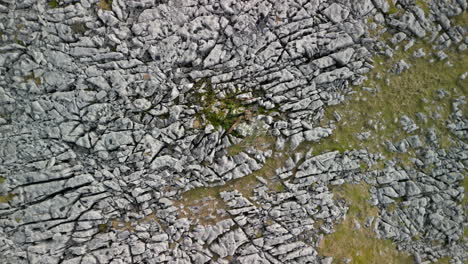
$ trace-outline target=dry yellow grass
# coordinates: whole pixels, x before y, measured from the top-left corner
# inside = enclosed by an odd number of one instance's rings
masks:
[[[183,198],[182,200],[176,201],[174,205],[178,208],[179,218],[188,218],[192,220],[197,220],[199,224],[206,225],[213,225],[222,220],[229,218],[228,213],[223,214],[219,214],[216,210],[223,209],[227,209],[225,203],[220,199],[210,196],[204,196],[205,199],[195,200],[191,200],[187,198]],[[194,209],[197,208],[197,210],[195,211],[190,210],[190,208]]]
[[[157,216],[153,213],[152,213],[141,219],[136,221],[123,221],[120,219],[112,219],[109,224],[102,224],[98,225],[98,228],[100,232],[106,232],[109,227],[110,229],[110,227],[115,230],[123,231],[127,231],[131,232],[135,231],[135,227],[139,224],[146,223],[153,221],[158,222]]]
[[[3,196],[0,196],[0,203],[7,203],[13,199],[16,195],[11,193],[8,194]]]
[[[10,193],[9,194],[2,196],[0,196],[0,203],[7,203],[11,200],[17,195]],[[3,184],[4,183],[6,179],[4,177],[0,177],[0,184]]]
[[[277,180],[274,179],[275,174],[275,170],[283,165],[287,157],[285,154],[280,158],[272,158],[268,159],[262,168],[244,177],[232,180],[221,186],[195,188],[182,194],[181,199],[175,202],[175,206],[179,208],[179,217],[188,217],[191,219],[196,219],[201,224],[213,224],[220,220],[225,219],[225,216],[216,215],[214,212],[218,209],[227,209],[226,205],[220,196],[220,192],[238,190],[245,198],[249,199],[253,194],[253,190],[258,183],[256,176],[260,176],[268,181],[268,187],[273,191],[282,191],[281,183]],[[201,210],[197,213],[191,213],[188,207],[198,206]],[[208,219],[205,218],[210,215],[214,215],[216,218]],[[210,200],[204,200],[202,199],[208,196]],[[252,204],[256,204],[255,201],[251,200]]]
[[[112,5],[112,1],[106,0],[101,0],[97,3],[97,7],[100,9],[104,10],[108,10],[108,11],[112,10],[111,3]]]

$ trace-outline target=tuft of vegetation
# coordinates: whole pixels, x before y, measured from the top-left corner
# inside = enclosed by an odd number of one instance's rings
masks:
[[[429,6],[427,2],[429,0],[416,0],[415,2],[417,6],[421,8],[427,16],[428,13],[429,15],[430,10]]]
[[[446,61],[441,61],[429,55],[424,58],[416,58],[412,56],[413,52],[421,48],[427,53],[432,52],[430,43],[421,41],[408,50],[396,49],[393,57],[389,58],[382,55],[374,58],[374,68],[367,81],[362,85],[355,88],[356,92],[340,105],[327,107],[326,114],[322,125],[326,126],[330,121],[335,119],[334,114],[338,113],[341,117],[342,121],[336,123],[336,129],[330,137],[313,144],[308,144],[307,147],[312,147],[313,154],[319,154],[328,151],[337,150],[341,152],[347,149],[367,149],[372,152],[384,153],[388,157],[397,157],[407,161],[414,156],[411,152],[400,154],[388,152],[384,143],[386,140],[397,142],[411,135],[400,129],[398,121],[401,116],[406,115],[417,122],[420,130],[434,127],[442,147],[447,148],[452,144],[451,135],[445,125],[445,121],[451,113],[451,104],[454,98],[465,95],[468,84],[468,80],[460,80],[459,76],[465,72],[468,61],[467,51],[461,52],[453,49],[446,52],[452,65],[448,67]],[[392,72],[391,66],[402,60],[411,65],[409,69],[398,75]],[[426,124],[416,118],[416,113],[423,113],[428,117]],[[358,139],[357,134],[362,132],[370,132],[371,136],[366,139]],[[449,93],[442,99],[437,95],[441,88]],[[430,118],[437,114],[439,118]]]
[[[16,36],[14,39],[15,43],[16,43],[22,46],[26,46],[26,44],[21,40],[19,40]]]
[[[97,7],[100,9],[110,11],[112,10],[112,0],[101,0],[97,3]]]
[[[432,263],[439,264],[449,264],[450,262],[450,257],[445,257],[441,258],[434,262]]]
[[[384,258],[386,263],[396,263],[400,264],[409,263],[413,263],[412,258],[396,250],[396,246],[389,240],[382,240],[375,237],[372,226],[368,227],[363,226],[366,216],[377,216],[378,209],[370,205],[369,198],[368,185],[362,183],[360,184],[346,184],[334,187],[333,192],[335,196],[346,201],[350,205],[345,219],[335,227],[335,232],[326,236],[321,240],[318,249],[320,255],[327,256],[333,256],[335,264],[345,259],[351,259],[351,263],[366,264],[381,263]],[[358,230],[355,226],[355,221],[358,221],[361,227]]]
[[[30,80],[31,80],[37,85],[43,84],[42,83],[41,78],[39,77],[37,77],[33,74],[35,73],[32,73],[24,77],[26,83],[27,82]]]
[[[71,23],[70,27],[72,30],[74,34],[84,34],[87,30],[86,24],[83,22],[77,22],[72,24]]]
[[[376,143],[388,140],[396,142],[411,135],[399,128],[398,119],[405,114],[417,122],[419,129],[415,134],[422,134],[421,131],[430,128],[434,128],[438,137],[441,148],[448,148],[453,144],[452,135],[445,126],[445,121],[450,117],[452,100],[467,94],[468,81],[459,78],[466,70],[468,62],[468,51],[459,51],[454,48],[443,51],[448,55],[448,59],[442,61],[434,56],[431,44],[418,39],[416,44],[405,52],[402,47],[409,42],[405,41],[395,48],[393,57],[374,56],[374,67],[363,85],[355,88],[355,92],[343,104],[327,108],[324,122],[333,123],[337,112],[343,121],[335,122],[337,127],[332,136],[316,144],[309,144],[315,154],[332,150],[337,150],[366,148],[372,152],[384,153],[389,158],[397,157],[405,165],[411,165],[410,158],[416,156],[412,150],[405,153],[390,153],[383,144]],[[409,257],[397,251],[394,245],[388,240],[376,239],[371,229],[363,227],[362,222],[364,217],[377,214],[377,209],[372,207],[366,201],[368,187],[364,185],[332,187],[335,195],[348,201],[350,208],[346,217],[336,228],[335,232],[326,236],[320,245],[320,254],[327,256],[334,256],[337,261],[347,258],[352,259],[352,263],[379,263],[382,258],[388,263],[413,263]],[[392,66],[402,60],[412,66],[398,75],[392,71]],[[372,136],[367,139],[356,139],[356,133],[370,131]],[[427,55],[423,58],[413,58],[413,52],[422,48]],[[415,113],[424,113],[427,117],[427,122],[418,121]],[[401,200],[397,200],[394,204],[387,206],[387,211],[395,210]],[[360,222],[362,227],[356,231],[354,227],[354,219]],[[457,24],[462,24],[467,15],[458,17]],[[448,263],[449,258],[442,258],[436,263]],[[465,178],[462,184],[467,191],[468,182]],[[447,94],[440,96],[442,88]],[[462,113],[468,113],[465,105]],[[465,196],[463,204],[467,204],[468,200]]]
[[[387,0],[387,2],[389,5],[389,9],[387,13],[388,14],[394,14],[398,12],[399,11],[395,4],[393,0]]]
[[[48,1],[48,6],[51,8],[56,8],[60,5],[59,4],[57,0],[52,0]]]
[[[245,198],[249,199],[253,194],[253,190],[258,184],[257,176],[260,176],[269,182],[269,188],[274,191],[282,191],[284,186],[274,179],[275,174],[275,170],[283,165],[287,157],[285,154],[281,157],[277,158],[271,158],[267,160],[262,168],[244,177],[232,180],[227,182],[223,185],[211,187],[201,187],[193,189],[183,193],[181,199],[175,202],[175,206],[179,208],[180,217],[189,217],[192,219],[196,219],[201,224],[212,224],[225,218],[225,216],[218,215],[215,218],[209,219],[205,218],[210,215],[216,215],[214,212],[218,209],[227,209],[226,205],[220,196],[220,192],[238,190]],[[189,207],[197,207],[201,210],[197,213],[190,212]],[[254,205],[255,201],[251,200]],[[279,183],[282,187],[279,187]]]
[[[456,16],[452,17],[451,18],[452,21],[454,25],[456,25],[464,27],[468,26],[468,13],[467,11],[463,11],[462,13]]]
[[[467,196],[468,188],[468,177],[465,176],[463,180],[462,181],[461,185],[464,189],[464,195],[463,199],[462,204],[464,207],[468,207],[468,194]],[[467,230],[467,228],[464,229]],[[464,172],[466,173],[466,171]],[[466,175],[468,174],[464,174]]]
[[[9,194],[2,196],[0,196],[0,203],[7,203],[13,199],[16,195],[16,194],[9,193]]]
[[[200,104],[202,108],[198,115],[199,120],[205,118],[207,122],[208,122],[216,128],[220,126],[225,130],[228,130],[239,120],[246,109],[239,100],[235,98],[236,93],[231,93],[223,99],[218,99],[210,80],[206,78],[197,81],[193,86],[195,93],[192,99],[192,103]]]
[[[115,230],[124,231],[135,232],[135,227],[140,224],[149,222],[154,221],[159,223],[157,218],[155,214],[151,213],[143,218],[138,220],[122,221],[122,219],[114,219],[110,221],[110,224],[103,224],[102,228],[106,227],[108,231],[111,228]],[[99,230],[99,225],[98,228]]]
[[[189,100],[189,104],[194,104],[198,105],[202,108],[197,114],[198,123],[211,124],[216,128],[221,127],[233,135],[239,137],[240,136],[234,129],[241,121],[250,119],[254,114],[266,114],[274,111],[276,109],[268,110],[263,107],[255,105],[246,99],[244,100],[236,97],[242,93],[242,91],[232,91],[220,98],[216,92],[214,86],[208,78],[203,78],[197,81],[196,81],[193,87],[193,92]]]
[[[109,225],[106,223],[102,224],[98,224],[98,229],[99,233],[103,233],[108,232],[109,228]]]
[[[246,150],[247,149],[252,147],[258,150],[265,151],[270,150],[268,149],[273,149],[275,142],[275,138],[272,136],[267,135],[264,133],[260,132],[246,137],[242,139],[242,141],[237,144],[232,145],[228,148],[227,152],[228,156],[234,156]]]

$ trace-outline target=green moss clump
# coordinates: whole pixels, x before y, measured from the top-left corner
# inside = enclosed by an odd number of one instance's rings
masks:
[[[396,6],[393,0],[387,0],[388,6],[389,4],[389,9],[387,13],[388,14],[394,14],[398,12],[399,10]]]
[[[59,5],[57,1],[58,0],[52,0],[48,1],[48,6],[51,8],[57,8]]]
[[[0,196],[0,203],[7,203],[13,199],[16,195],[16,194],[9,193],[9,194],[2,196]]]
[[[195,82],[191,93],[188,98],[188,105],[198,105],[202,108],[197,112],[197,121],[206,121],[217,128],[220,127],[237,137],[241,137],[234,131],[229,131],[241,122],[248,119],[253,115],[259,114],[264,115],[270,114],[278,110],[277,108],[269,109],[256,105],[252,102],[238,98],[236,97],[244,92],[238,90],[230,91],[221,98],[220,99],[210,79],[206,78],[202,78]],[[261,96],[258,91],[253,93],[253,97]]]
[[[398,12],[398,10],[395,6],[391,6],[388,11],[388,14],[394,14]]]
[[[228,156],[234,156],[243,151],[251,147],[252,147],[258,150],[266,151],[273,148],[275,143],[275,138],[266,134],[266,131],[257,131],[252,135],[248,136],[242,139],[242,141],[237,144],[232,145],[228,148],[227,152]]]
[[[316,143],[308,143],[305,147],[312,150],[312,154],[316,155],[328,151],[337,150],[341,152],[347,149],[366,149],[375,153],[382,153],[388,158],[398,158],[404,163],[411,164],[410,159],[415,154],[410,151],[406,153],[396,153],[388,151],[384,142],[387,140],[395,143],[411,135],[402,130],[397,121],[401,116],[406,115],[417,122],[419,129],[418,133],[426,133],[427,129],[434,128],[441,148],[447,148],[453,145],[452,135],[446,127],[445,122],[452,112],[451,105],[454,99],[466,94],[466,87],[468,87],[468,79],[460,80],[459,76],[465,72],[468,61],[468,51],[461,52],[454,49],[445,51],[452,66],[448,66],[445,61],[441,61],[429,55],[424,58],[416,58],[412,56],[413,52],[421,48],[427,53],[431,53],[432,45],[419,39],[407,52],[401,49],[395,50],[393,57],[389,58],[382,56],[374,56],[374,67],[369,75],[369,79],[361,85],[354,88],[356,92],[339,105],[327,107],[322,126],[327,126],[331,120],[334,120],[334,112],[339,113],[343,119],[339,122],[335,122],[336,128],[331,136]],[[389,66],[401,60],[411,65],[409,69],[397,75],[391,71]],[[359,140],[355,134],[366,131],[370,132],[371,136],[367,139]],[[416,119],[416,113],[423,113],[428,117],[426,123]],[[437,96],[439,89],[443,89],[449,94],[442,98]],[[366,87],[372,88],[376,92],[370,92],[362,89]],[[436,112],[440,118],[430,118]],[[467,112],[468,107],[464,106],[463,113]]]
[[[32,73],[28,75],[24,77],[24,78],[26,82],[30,80],[35,81],[33,82],[37,85],[41,85],[42,83],[42,81],[40,77],[37,77],[33,74],[35,73]]]
[[[464,27],[468,26],[468,12],[466,11],[465,11],[460,14],[456,16],[452,17],[451,18],[452,21],[454,25],[456,25]]]
[[[110,226],[106,223],[102,224],[98,224],[98,229],[99,233],[104,233],[108,231],[109,227]]]
[[[97,4],[97,6],[99,9],[111,11],[112,9],[112,2],[114,1],[110,0],[100,0]]]
[[[87,28],[85,23],[81,22],[77,22],[70,25],[71,30],[72,28],[73,33],[78,34],[84,34],[86,32]]]
[[[22,46],[26,46],[24,42],[16,38],[13,40],[18,44]]]
[[[190,103],[201,105],[202,109],[198,114],[199,119],[203,117],[211,124],[215,127],[221,127],[225,130],[229,130],[242,116],[245,112],[246,108],[239,99],[235,98],[238,93],[229,93],[225,98],[219,99],[217,97],[210,79],[204,78],[196,82],[193,87],[194,93]]]
[[[429,14],[430,9],[427,3],[427,0],[416,0],[416,5],[420,7],[424,12],[426,15]]]

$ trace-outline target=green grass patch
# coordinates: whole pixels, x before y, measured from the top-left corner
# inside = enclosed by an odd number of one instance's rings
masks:
[[[273,148],[275,143],[275,138],[267,135],[262,131],[262,132],[251,135],[244,138],[242,140],[240,143],[232,145],[227,149],[227,152],[228,156],[234,156],[242,152],[251,147],[252,147],[258,150],[266,151]]]
[[[235,98],[236,93],[232,93],[222,99],[218,99],[213,86],[209,79],[204,78],[197,81],[194,85],[194,93],[190,103],[196,104],[201,106],[202,110],[196,114],[200,119],[204,119],[216,128],[220,126],[225,130],[229,130],[241,117],[246,109],[239,100]]]
[[[97,3],[97,7],[100,9],[110,11],[112,10],[112,0],[101,0]]]
[[[412,257],[397,251],[396,246],[389,240],[385,240],[377,239],[371,227],[367,228],[363,225],[364,220],[368,215],[376,216],[379,210],[368,203],[369,197],[368,184],[360,184],[346,184],[339,186],[333,187],[333,192],[336,197],[346,200],[350,207],[345,219],[335,227],[335,232],[324,237],[320,242],[318,249],[320,256],[333,256],[333,263],[342,263],[341,261],[345,259],[351,259],[351,263],[362,264],[381,264],[383,259],[387,263],[396,263],[400,264],[409,263],[413,263]],[[359,221],[361,228],[356,230],[354,223],[355,220]]]
[[[54,0],[50,0],[49,2],[48,0],[48,6],[51,8],[57,8],[59,5],[58,1]]]
[[[179,208],[179,216],[197,220],[202,224],[213,224],[227,217],[219,217],[206,221],[205,217],[218,209],[227,209],[226,205],[220,196],[220,192],[238,190],[245,198],[249,199],[253,194],[253,190],[258,184],[257,176],[260,176],[268,181],[268,186],[271,190],[278,191],[282,191],[284,187],[280,187],[281,183],[273,181],[273,177],[275,176],[275,170],[283,165],[287,157],[285,154],[283,157],[277,158],[271,158],[267,160],[262,168],[244,177],[232,180],[227,182],[223,185],[211,187],[205,187],[195,188],[186,192],[181,195],[181,199],[175,202],[175,206]],[[192,207],[194,206],[202,207],[200,212],[194,214],[183,208]],[[202,199],[207,197],[211,199],[207,201]],[[255,205],[255,201],[250,200]]]
[[[4,183],[6,179],[5,178],[0,176],[0,184],[3,184]]]
[[[40,77],[37,77],[33,74],[35,73],[32,73],[28,75],[24,77],[24,78],[26,82],[30,80],[31,80],[37,85],[41,85],[42,83],[42,81]]]
[[[445,257],[441,258],[434,262],[432,263],[439,264],[449,264],[450,262],[450,257]]]
[[[278,183],[277,183],[274,189],[275,191],[279,192],[283,192],[285,189],[284,185],[280,182]]]
[[[108,231],[109,229],[109,225],[106,223],[102,224],[98,224],[98,229],[99,233],[104,233]]]
[[[14,39],[14,42],[22,46],[26,46],[26,44],[21,40],[19,40],[16,36]]]
[[[268,110],[261,106],[256,105],[253,103],[237,98],[237,96],[243,92],[238,90],[229,92],[222,97],[218,96],[217,92],[214,86],[208,78],[202,78],[194,83],[192,94],[189,95],[189,105],[198,105],[202,108],[197,114],[197,120],[203,121],[204,125],[211,124],[216,128],[221,127],[235,136],[240,137],[233,128],[234,128],[243,121],[251,119],[252,116],[259,114],[268,114],[278,110],[276,109],[270,109]]]
[[[421,8],[427,16],[428,13],[429,15],[430,9],[427,2],[429,0],[416,0],[415,2],[417,6]]]
[[[452,21],[454,25],[456,25],[464,27],[468,26],[468,13],[467,11],[463,11],[462,13],[456,16],[452,17],[451,18]]]
[[[334,120],[333,114],[335,111],[341,115],[341,121],[336,124],[336,129],[331,136],[316,143],[308,143],[306,148],[312,148],[312,154],[318,154],[328,151],[337,150],[341,152],[347,149],[366,149],[375,153],[382,153],[388,157],[399,157],[409,163],[410,153],[400,154],[388,152],[384,143],[386,139],[395,143],[411,135],[400,129],[398,121],[401,116],[406,115],[415,121],[420,128],[419,133],[424,129],[434,127],[442,148],[451,147],[451,134],[445,126],[445,121],[452,111],[451,106],[453,99],[467,94],[468,80],[460,80],[460,75],[464,73],[468,64],[468,51],[459,52],[453,49],[446,51],[453,66],[447,66],[445,61],[440,61],[428,55],[424,58],[415,58],[411,55],[416,49],[423,48],[427,54],[431,52],[431,45],[421,40],[406,52],[401,49],[396,50],[392,58],[381,56],[374,57],[374,68],[369,75],[369,79],[361,85],[354,88],[356,92],[345,100],[342,104],[327,107],[322,125],[326,127],[330,120]],[[393,65],[401,60],[411,65],[409,69],[397,75],[391,70]],[[417,112],[424,113],[428,118],[427,123],[419,122],[415,116]],[[359,140],[356,135],[361,132],[370,132],[372,136],[367,139]],[[441,99],[437,95],[437,89],[442,89],[450,94]],[[436,111],[441,117],[437,119],[429,118]],[[364,87],[374,89],[376,92],[364,91]],[[465,105],[464,113],[468,113]],[[433,58],[433,62],[428,61]]]
[[[0,203],[7,203],[13,199],[16,195],[16,194],[9,193],[9,194],[2,196],[0,196]]]
[[[465,176],[463,180],[462,179],[462,183],[461,185],[464,189],[464,197],[462,203],[462,205],[466,207],[467,205],[468,207],[468,177],[466,176],[467,174],[465,174]],[[466,173],[466,169],[465,172]]]
[[[388,14],[394,14],[398,12],[399,10],[396,6],[393,0],[387,0],[387,2],[389,5],[389,9],[387,13]]]
[[[347,213],[351,215],[361,221],[364,221],[367,216],[377,216],[378,212],[378,209],[369,203],[370,196],[368,191],[370,186],[361,182],[360,184],[346,184],[335,186],[334,185],[332,191],[336,198],[347,200],[346,201],[349,205],[349,209]]]
[[[86,24],[83,22],[78,22],[70,25],[71,30],[72,28],[73,33],[78,34],[84,34],[87,30]]]

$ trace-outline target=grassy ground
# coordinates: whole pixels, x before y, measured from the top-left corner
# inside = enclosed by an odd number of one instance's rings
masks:
[[[5,195],[4,196],[0,196],[0,203],[6,203],[13,199],[15,196],[15,194],[10,194],[12,193]],[[1,177],[0,178],[0,184],[3,184],[5,182],[5,178]]]
[[[444,122],[448,117],[451,111],[451,103],[454,98],[467,94],[468,79],[462,81],[458,78],[465,72],[468,64],[468,52],[458,52],[454,50],[447,52],[449,60],[454,66],[448,67],[445,61],[434,60],[434,62],[428,62],[433,59],[430,55],[425,58],[415,58],[411,55],[416,49],[423,48],[427,54],[432,50],[429,44],[422,42],[407,51],[397,50],[392,58],[380,56],[374,59],[375,63],[368,80],[361,86],[355,88],[356,93],[352,95],[341,105],[327,107],[324,125],[334,118],[332,113],[337,112],[343,120],[337,123],[337,128],[330,137],[310,146],[315,154],[331,150],[360,149],[365,148],[373,152],[378,152],[386,154],[391,157],[396,155],[386,151],[385,140],[395,142],[410,136],[401,129],[397,121],[401,116],[406,115],[416,121],[415,113],[420,112],[429,117],[435,112],[439,114],[441,118],[435,119],[429,118],[427,123],[418,122],[418,126],[422,129],[431,127],[435,128],[438,135],[442,140],[442,147],[447,147],[451,144],[448,138],[450,134],[446,128]],[[411,65],[409,69],[399,75],[394,74],[390,67],[401,59]],[[357,132],[371,132],[371,137],[366,140],[359,140],[356,136]],[[446,97],[440,100],[436,95],[438,89],[443,89],[450,94]],[[376,92],[363,91],[363,87],[374,88]]]
[[[198,105],[202,108],[197,112],[197,122],[203,127],[209,124],[213,125],[216,128],[220,127],[237,137],[241,136],[233,129],[242,122],[252,120],[254,116],[261,114],[268,114],[277,111],[277,108],[267,109],[258,105],[249,98],[240,99],[238,95],[245,95],[244,92],[238,89],[234,91],[228,90],[222,97],[219,91],[217,91],[215,85],[211,83],[211,80],[207,78],[202,78],[195,82],[192,90],[193,92],[188,97],[188,105]]]
[[[108,11],[112,10],[112,0],[101,0],[97,3],[97,7],[100,9],[104,10],[108,10]]]
[[[391,58],[380,56],[374,58],[374,68],[368,76],[369,80],[361,86],[355,88],[356,93],[349,97],[346,103],[327,108],[325,123],[334,119],[333,112],[339,113],[342,121],[337,123],[337,128],[331,136],[316,144],[309,145],[315,155],[326,151],[365,148],[373,152],[384,153],[388,159],[396,157],[406,161],[415,154],[410,151],[404,154],[389,153],[381,142],[388,140],[395,142],[409,136],[399,126],[397,121],[403,114],[416,121],[415,115],[417,112],[424,113],[428,118],[428,123],[416,122],[420,129],[413,134],[422,134],[422,129],[434,127],[440,142],[440,147],[445,149],[454,144],[451,140],[452,136],[445,126],[445,122],[452,110],[451,105],[453,98],[468,95],[468,80],[460,80],[460,75],[467,71],[468,59],[468,51],[460,52],[454,48],[444,51],[449,57],[447,60],[441,61],[431,55],[421,58],[412,57],[414,51],[422,48],[427,55],[438,51],[433,51],[430,44],[419,39],[414,46],[405,52],[402,48],[407,42],[402,43]],[[361,185],[354,186],[346,185],[341,189],[334,190],[337,196],[342,197],[350,203],[350,208],[345,220],[337,226],[335,232],[325,237],[321,244],[319,253],[325,256],[333,256],[336,261],[346,258],[351,258],[353,263],[381,263],[384,259],[386,263],[412,263],[411,258],[397,251],[394,245],[390,241],[376,239],[372,231],[366,228],[354,229],[354,218],[361,222],[366,215],[375,215],[377,211],[364,201],[366,200],[368,187]],[[401,59],[412,66],[398,76],[391,71],[393,65]],[[452,20],[457,25],[467,25],[467,20],[466,12]],[[356,133],[370,131],[372,136],[366,140],[357,140]],[[436,97],[438,89],[443,89],[450,94],[444,98]],[[465,177],[463,184],[465,195],[468,188],[468,181]],[[449,258],[442,258],[436,263],[448,263]],[[364,91],[363,87],[374,88],[375,92]],[[435,113],[441,117],[434,119],[429,117]],[[468,114],[466,106],[463,110],[464,115]],[[452,66],[446,65],[449,60]],[[466,197],[463,203],[468,203]]]
[[[368,203],[369,196],[368,189],[370,187],[365,184],[345,184],[345,185],[334,187],[333,192],[336,197],[345,200],[349,205],[349,209],[344,220],[335,227],[335,232],[324,237],[318,248],[319,254],[325,256],[333,256],[333,263],[340,263],[345,259],[351,259],[351,263],[363,264],[384,263],[396,263],[400,264],[413,263],[411,257],[400,252],[396,248],[389,240],[385,240],[377,239],[372,229],[372,225],[368,228],[364,227],[364,222],[367,216],[377,216],[379,210]],[[360,222],[361,228],[355,229],[355,221]]]
[[[198,119],[211,124],[216,128],[220,126],[225,130],[229,130],[243,115],[245,113],[246,109],[241,100],[236,99],[237,92],[231,92],[222,99],[218,98],[212,83],[209,79],[201,79],[196,82],[195,83],[193,88],[194,94],[190,96],[189,100],[193,100],[188,103],[200,105],[202,109],[198,114]]]
[[[11,200],[17,195],[13,194],[9,193],[11,194],[3,195],[5,196],[0,196],[0,203],[7,203]]]
[[[244,177],[232,180],[221,186],[196,188],[182,194],[181,200],[176,201],[175,206],[179,208],[180,217],[189,217],[192,219],[197,219],[200,224],[212,224],[226,217],[215,214],[217,209],[227,209],[226,205],[220,196],[220,193],[226,191],[238,190],[244,197],[248,199],[253,195],[253,189],[258,185],[257,175],[268,181],[268,187],[273,191],[281,191],[283,187],[281,183],[277,180],[273,179],[275,175],[275,170],[283,165],[287,157],[285,154],[281,158],[272,158],[268,159],[262,168]],[[191,213],[188,207],[196,207],[200,208],[199,213]],[[251,200],[251,202],[255,204],[255,201]],[[208,197],[209,200],[203,200]],[[213,215],[215,218],[210,219]]]
[[[457,16],[451,18],[452,21],[454,25],[458,25],[466,27],[468,24],[468,18],[467,11],[464,11],[464,12]]]
[[[240,143],[236,144],[233,145],[228,148],[228,155],[230,156],[234,156],[242,152],[251,147],[256,148],[254,149],[265,151],[269,149],[273,149],[275,142],[275,141],[274,137],[263,134],[253,134],[255,135],[248,136],[243,139]]]
[[[124,231],[134,232],[135,231],[135,227],[139,225],[140,224],[147,223],[152,221],[160,223],[159,222],[154,212],[141,219],[136,221],[124,221],[121,219],[113,219],[111,220],[107,223],[99,224],[98,226],[98,230],[101,234],[102,233],[108,232],[111,228],[115,230]]]
[[[427,2],[429,1],[427,0],[416,0],[415,2],[417,6],[418,6],[424,11],[426,15],[429,14],[430,9]]]
[[[48,6],[51,8],[57,8],[58,6],[58,2],[55,0],[50,0],[52,1],[48,1]]]

